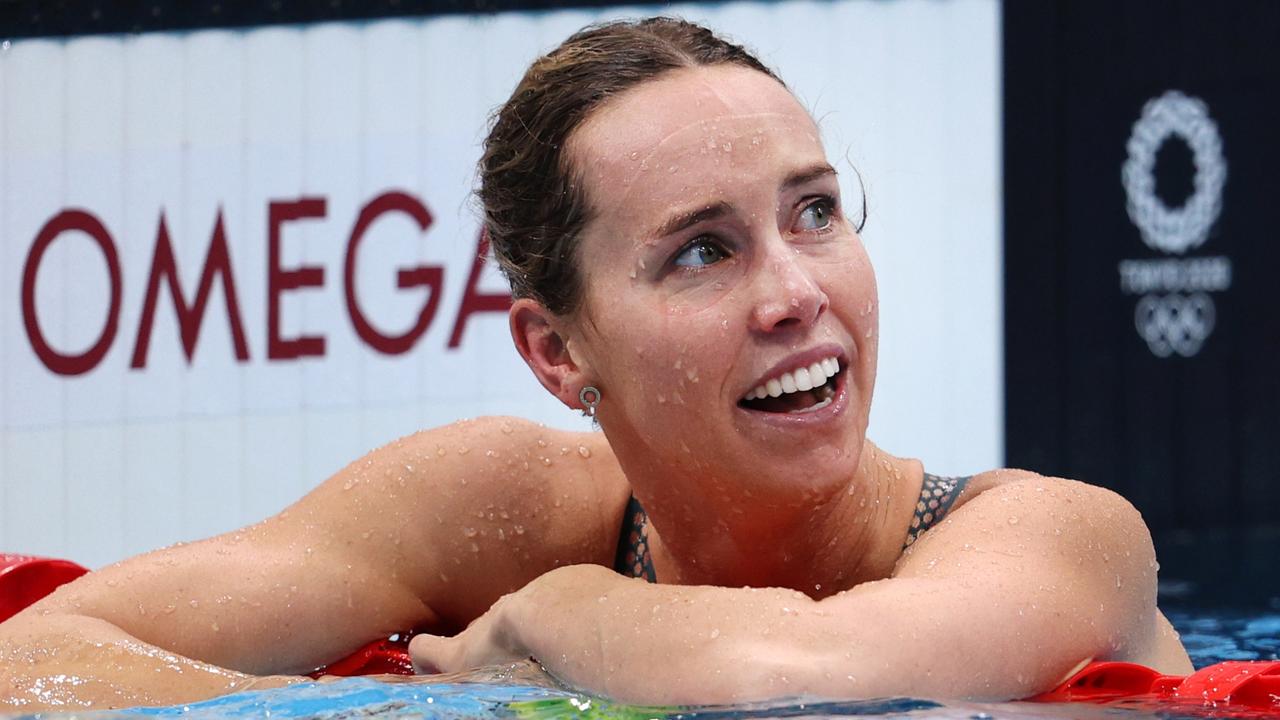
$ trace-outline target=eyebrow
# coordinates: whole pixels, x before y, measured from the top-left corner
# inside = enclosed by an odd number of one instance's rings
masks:
[[[704,222],[720,218],[730,213],[733,207],[725,201],[719,201],[699,209],[681,213],[672,217],[661,224],[651,237],[660,238],[675,234]],[[786,191],[805,184],[822,177],[839,175],[828,163],[819,163],[791,174],[781,185],[781,190]]]

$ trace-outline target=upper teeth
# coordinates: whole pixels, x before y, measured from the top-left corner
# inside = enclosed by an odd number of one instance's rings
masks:
[[[807,367],[803,367],[768,380],[748,393],[744,399],[761,399],[767,397],[778,397],[783,394],[810,390],[825,383],[827,379],[836,375],[839,370],[839,361],[833,356],[814,363]]]

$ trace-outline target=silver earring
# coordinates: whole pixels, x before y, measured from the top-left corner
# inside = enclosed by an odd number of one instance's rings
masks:
[[[595,418],[596,413],[596,409],[600,402],[602,396],[599,390],[593,386],[584,386],[579,393],[579,399],[583,407],[582,413],[587,417]]]

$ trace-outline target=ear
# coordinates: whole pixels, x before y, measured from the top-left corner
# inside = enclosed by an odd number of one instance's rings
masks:
[[[543,386],[570,408],[580,409],[579,391],[586,383],[586,370],[570,352],[563,323],[561,319],[541,304],[529,298],[519,298],[514,301],[509,313],[510,330],[517,350]]]

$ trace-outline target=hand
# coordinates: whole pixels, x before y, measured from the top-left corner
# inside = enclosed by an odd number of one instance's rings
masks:
[[[536,581],[523,589],[501,598],[483,615],[471,623],[464,631],[453,637],[419,634],[410,641],[408,650],[416,672],[420,674],[453,673],[484,666],[514,662],[529,657],[530,652],[520,637],[519,627],[512,620],[512,607],[528,602],[529,589]]]
[[[416,671],[423,673],[454,673],[484,666],[503,665],[531,658],[560,681],[596,695],[606,695],[634,702],[661,702],[666,683],[649,679],[650,673],[617,672],[629,666],[650,667],[670,645],[652,638],[654,625],[666,617],[652,611],[656,593],[681,592],[622,577],[602,566],[583,564],[561,567],[540,576],[516,592],[502,598],[457,636],[447,637],[419,634],[410,641],[409,652]],[[682,646],[688,643],[683,633],[677,635]],[[679,672],[669,661],[666,668]]]

